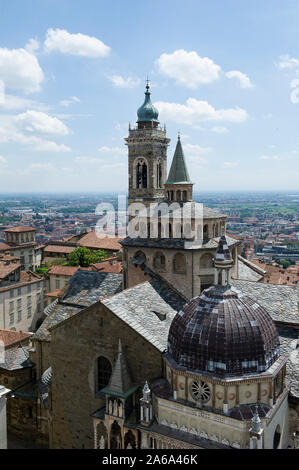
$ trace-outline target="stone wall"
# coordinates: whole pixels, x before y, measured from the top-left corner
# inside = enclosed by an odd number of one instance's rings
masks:
[[[152,380],[162,375],[162,360],[160,352],[106,308],[103,304],[97,303],[68,320],[52,331],[51,352],[51,362],[53,371],[52,400],[52,426],[50,440],[52,448],[93,448],[93,426],[91,414],[104,406],[104,399],[96,396],[96,364],[98,356],[104,356],[114,364],[117,354],[119,337],[122,341],[123,349],[134,382],[142,385],[147,380]]]

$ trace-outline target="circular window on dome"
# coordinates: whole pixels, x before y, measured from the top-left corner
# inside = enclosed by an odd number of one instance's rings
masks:
[[[209,386],[205,382],[198,380],[192,383],[191,387],[191,391],[193,398],[197,401],[201,400],[203,402],[207,402],[210,398],[211,392]]]

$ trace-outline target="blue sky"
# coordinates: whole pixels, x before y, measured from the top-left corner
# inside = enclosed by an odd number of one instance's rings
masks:
[[[136,110],[143,103],[145,80],[148,73],[151,83],[152,101],[158,106],[161,125],[166,123],[168,135],[171,140],[168,156],[169,167],[179,129],[190,174],[197,190],[226,190],[299,189],[299,129],[298,122],[299,100],[299,5],[298,1],[264,0],[187,0],[109,1],[95,0],[12,0],[0,4],[0,191],[124,191],[127,187],[127,153],[123,139],[127,134],[128,122],[136,122]]]

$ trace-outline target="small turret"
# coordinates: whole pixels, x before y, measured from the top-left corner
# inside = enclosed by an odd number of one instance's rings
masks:
[[[142,424],[147,426],[151,424],[152,418],[152,407],[151,392],[147,380],[143,388],[143,395],[141,399],[140,400],[140,420]]]
[[[214,284],[222,286],[229,286],[231,281],[231,270],[233,266],[233,260],[229,249],[227,243],[225,235],[225,230],[223,226],[222,228],[221,237],[220,237],[216,253],[214,260],[214,266],[215,270],[214,275]]]
[[[262,449],[263,447],[263,431],[261,419],[260,419],[258,411],[258,407],[256,404],[255,409],[255,411],[253,417],[251,421],[252,423],[250,430],[249,428],[250,440],[250,449]]]

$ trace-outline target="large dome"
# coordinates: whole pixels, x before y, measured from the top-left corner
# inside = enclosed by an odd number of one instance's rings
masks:
[[[250,298],[229,286],[216,286],[208,288],[199,296],[194,298],[184,306],[182,310],[176,315],[170,327],[168,341],[168,353],[179,366],[197,372],[207,372],[217,376],[238,376],[262,372],[269,368],[280,355],[278,335],[274,323],[266,310]]]

